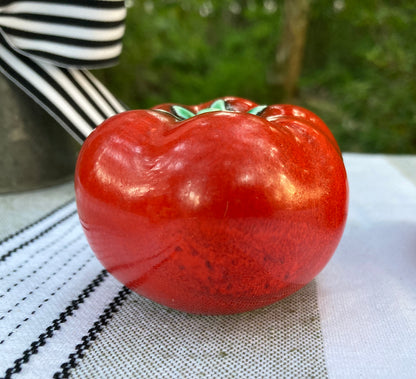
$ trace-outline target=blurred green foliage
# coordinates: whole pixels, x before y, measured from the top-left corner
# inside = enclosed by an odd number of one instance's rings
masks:
[[[282,20],[283,0],[158,0],[130,0],[123,53],[119,65],[113,68],[102,70],[97,75],[131,108],[147,108],[159,103],[168,102],[191,104],[203,102],[216,97],[231,95],[249,98],[259,103],[269,104],[281,101],[283,97],[272,84],[271,76]],[[367,0],[311,0],[308,34],[298,95],[291,101],[313,110],[328,124],[344,151],[395,153],[416,153],[416,2],[412,0]]]
[[[261,1],[249,1],[243,6],[241,1],[198,1],[194,0],[174,1],[165,0],[153,1],[140,1],[136,0],[128,10],[127,28],[124,40],[124,48],[120,63],[117,67],[103,72],[105,82],[132,108],[150,106],[162,102],[197,103],[228,94],[251,97],[260,102],[268,101],[266,74],[268,66],[272,63],[278,37],[279,16],[276,9],[267,10]]]
[[[316,102],[317,109],[334,131],[344,150],[393,153],[416,153],[416,51],[415,47],[416,35],[416,2],[412,0],[401,1],[373,0],[366,1],[350,0],[344,2],[336,0],[333,7],[326,7],[323,1],[316,1],[316,7],[312,7],[310,18],[309,32],[301,82],[302,91],[312,98],[316,95],[316,99],[311,99],[312,103]]]

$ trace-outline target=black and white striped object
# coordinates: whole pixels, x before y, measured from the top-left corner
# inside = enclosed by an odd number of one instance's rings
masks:
[[[69,2],[62,0],[25,1],[19,0],[0,0],[0,71],[30,96],[58,121],[73,137],[82,142],[96,126],[109,117],[126,109],[87,69],[96,68],[115,64],[121,52],[126,12],[123,0],[76,0]]]

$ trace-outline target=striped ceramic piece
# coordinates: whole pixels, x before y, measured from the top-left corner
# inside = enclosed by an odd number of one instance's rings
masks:
[[[124,110],[124,106],[86,69],[107,66],[116,63],[122,48],[121,40],[124,30],[125,9],[123,1],[111,0],[91,0],[66,2],[61,0],[33,1],[0,1],[0,71],[30,96],[57,120],[73,137],[82,142],[97,125],[107,118]]]

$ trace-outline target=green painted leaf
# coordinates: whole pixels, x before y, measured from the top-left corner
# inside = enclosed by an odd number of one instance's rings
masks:
[[[200,110],[197,114],[199,115],[205,113],[216,111],[219,111],[220,109],[209,107],[208,108],[204,108]]]
[[[220,99],[218,99],[211,104],[209,108],[211,108],[217,110],[226,110],[226,105],[224,100]]]
[[[202,109],[196,113],[198,115],[209,112],[220,111],[227,111],[226,107],[226,103],[223,99],[218,99],[212,103],[209,107]],[[171,108],[174,115],[183,120],[190,118],[195,116],[196,114],[184,107],[177,105],[173,105]],[[259,115],[268,107],[265,105],[260,105],[250,109],[247,113],[255,115]]]
[[[195,114],[189,110],[183,107],[177,105],[173,105],[172,108],[173,113],[182,119],[187,119],[191,117],[195,116]]]
[[[267,105],[260,105],[253,108],[246,112],[248,113],[259,116],[267,107]]]

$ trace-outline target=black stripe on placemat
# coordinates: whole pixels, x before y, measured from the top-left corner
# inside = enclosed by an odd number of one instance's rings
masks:
[[[31,319],[37,312],[40,309],[48,302],[71,281],[89,264],[94,258],[94,256],[90,256],[90,257],[79,266],[78,266],[76,270],[71,273],[69,277],[68,277],[46,297],[38,304],[35,307],[27,316],[10,329],[6,336],[0,341],[0,345],[6,342],[22,325],[31,320]],[[29,294],[21,299],[13,306],[6,311],[5,314],[13,312],[14,308],[18,307],[21,303],[25,301],[27,297],[32,291]],[[71,261],[77,254],[81,253],[83,249],[78,249],[77,253],[68,260],[63,266],[67,265],[68,261]],[[44,280],[41,284],[36,287],[35,290],[39,288],[43,284],[45,284],[47,280]],[[49,278],[56,274],[56,270],[55,273],[50,275]],[[4,319],[5,315],[3,315],[0,320]]]
[[[9,288],[7,288],[4,292],[0,294],[0,299],[6,296],[12,289],[17,287],[23,283],[28,279],[30,279],[48,264],[50,260],[57,256],[61,252],[66,250],[76,239],[76,238],[69,242],[61,248],[55,251],[44,261],[39,265],[31,272],[23,277],[22,277],[12,284],[9,284]],[[68,257],[62,263],[54,272],[49,274],[42,282],[36,284],[36,287],[31,289],[20,301],[24,301],[25,300],[36,291],[49,280],[53,277],[72,261],[76,255],[80,254],[83,250],[89,246],[86,242],[82,247],[77,249],[74,255]],[[5,314],[2,316],[0,316],[0,321],[4,318]],[[92,259],[95,255],[91,255],[88,259]],[[7,274],[1,278],[2,279],[7,276]],[[19,303],[15,303],[16,307]],[[0,346],[2,343],[0,341]]]
[[[74,197],[54,209],[46,214],[40,218],[29,224],[24,227],[0,240],[0,246],[11,239],[26,231],[32,227],[36,225],[45,220],[65,207],[69,205],[71,203],[75,201]]]
[[[29,253],[25,256],[25,260],[21,261],[15,268],[11,268],[0,277],[0,281],[1,281],[17,273],[21,269],[25,267],[35,256],[42,252],[46,251],[55,245],[59,241],[63,239],[67,235],[63,236],[61,232],[58,237],[53,239],[45,245],[40,248],[33,249],[33,251]],[[82,230],[80,230],[76,237],[67,242],[61,247],[53,252],[48,258],[48,261],[43,263],[44,264],[49,263],[49,260],[57,256],[61,251],[65,250],[73,244],[73,243],[78,241],[82,235]],[[6,293],[11,291],[12,287],[16,287],[23,282],[25,282],[20,280],[16,282],[5,291]],[[4,294],[0,294],[0,299],[6,295]],[[70,224],[71,231],[73,229],[73,225]],[[36,274],[35,270],[32,271],[32,274]]]
[[[27,316],[11,328],[5,337],[0,341],[0,346],[4,343],[20,329],[26,322],[31,321],[38,311],[58,293],[84,269],[94,258],[94,256],[91,256],[74,271],[72,272],[70,276],[65,279],[62,283],[51,292],[38,304],[35,307]],[[6,313],[12,313],[14,309],[20,305],[26,299],[22,297],[15,305],[8,309]],[[4,317],[3,315],[0,319],[1,321]]]
[[[132,293],[127,287],[123,287],[112,301],[100,316],[98,320],[95,322],[93,327],[89,330],[87,334],[82,337],[82,342],[76,346],[76,351],[68,356],[69,360],[61,365],[62,370],[55,373],[53,377],[54,379],[69,378],[70,370],[76,367],[78,363],[84,356],[84,352],[89,348],[91,344],[103,330],[115,313],[117,313],[128,295]]]
[[[98,276],[86,287],[82,291],[77,298],[71,301],[70,305],[66,307],[65,311],[60,314],[59,317],[52,321],[51,325],[49,325],[43,333],[39,335],[38,339],[32,342],[29,348],[22,353],[22,356],[14,361],[14,365],[6,370],[4,378],[11,378],[13,374],[15,374],[21,371],[24,364],[28,363],[31,357],[32,356],[38,353],[40,347],[44,346],[46,344],[47,340],[53,337],[55,331],[59,330],[62,324],[66,322],[68,318],[74,315],[74,313],[85,300],[87,298],[103,283],[108,274],[107,270],[102,270]]]
[[[28,246],[29,245],[40,238],[41,237],[49,232],[60,224],[76,214],[77,214],[77,210],[75,210],[63,217],[33,237],[28,240],[27,240],[16,247],[10,250],[6,253],[0,257],[0,262],[3,262],[13,254],[24,247]]]

